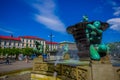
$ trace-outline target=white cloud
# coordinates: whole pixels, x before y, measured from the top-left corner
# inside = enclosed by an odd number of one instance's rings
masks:
[[[51,29],[55,31],[61,32],[65,32],[65,28],[64,25],[59,19],[55,18],[50,18],[45,16],[37,15],[36,16],[36,20],[41,23],[45,25],[46,27]]]
[[[58,16],[56,15],[57,7],[54,0],[31,0],[30,5],[31,3],[32,7],[33,7],[39,12],[35,13],[34,14],[34,19],[38,22],[44,25],[46,25],[44,26],[52,30],[63,33],[64,31],[65,33],[65,27],[64,23],[60,20]]]
[[[120,6],[117,4],[120,4],[116,1],[114,0],[107,0],[107,3],[111,5],[113,10],[114,10],[113,15],[116,16],[120,16]]]
[[[120,31],[120,18],[111,18],[113,19],[109,19],[107,22],[111,25],[110,28],[117,31]]]
[[[0,28],[0,31],[7,33],[14,33],[11,31],[6,29]]]
[[[120,15],[120,7],[116,7],[112,8],[116,11],[113,13],[113,15],[118,16]]]
[[[107,6],[111,7],[111,8],[113,11],[113,15],[118,17],[119,15],[120,17],[120,7],[119,3],[120,1],[114,0],[102,0],[100,1],[103,6],[101,6],[101,5],[95,8],[94,11],[94,12],[101,13],[104,11],[102,10]],[[104,7],[104,6],[105,6],[105,7]]]

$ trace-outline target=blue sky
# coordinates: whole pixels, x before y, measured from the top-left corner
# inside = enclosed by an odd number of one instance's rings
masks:
[[[41,38],[43,38],[47,40],[49,40],[51,39],[47,36],[51,33],[54,35],[53,40],[53,41],[57,42],[64,41],[74,41],[73,37],[69,34],[66,32],[66,28],[71,25],[73,25],[81,21],[83,15],[87,15],[89,17],[89,21],[99,20],[104,22],[108,22],[110,24],[110,28],[106,30],[103,34],[103,43],[111,42],[120,41],[120,0],[0,0],[0,35],[7,35],[13,34],[15,37],[20,36],[27,36],[25,35],[33,36],[37,36]]]

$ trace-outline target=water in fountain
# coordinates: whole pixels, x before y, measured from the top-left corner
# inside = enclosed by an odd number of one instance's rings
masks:
[[[57,80],[57,76],[56,78],[57,75],[57,72],[55,71],[53,75],[54,80]],[[53,79],[52,78],[52,80],[53,80]]]
[[[58,51],[55,57],[57,58],[55,58],[55,62],[54,66],[58,65],[56,64],[60,62],[59,61],[63,59],[64,53],[65,53],[63,48],[62,49],[58,49],[60,50]]]
[[[63,47],[61,50],[60,48],[56,55],[56,60],[54,64],[55,68],[57,65],[60,61],[61,60],[63,59],[64,51]],[[57,77],[57,72],[55,70],[53,74],[54,80],[58,79],[57,78],[56,75]]]
[[[70,56],[70,59],[69,60],[65,60],[64,62],[69,65],[74,65],[72,66],[79,64],[80,62],[80,60],[78,54],[78,50],[69,50],[68,52]]]
[[[58,53],[56,55],[56,60],[54,64],[55,68],[56,67],[58,63],[62,63],[66,62],[72,65],[72,64],[73,63],[77,63],[79,61],[78,50],[69,50],[68,49],[67,54],[68,52],[71,58],[70,60],[69,60],[64,61],[63,58],[64,54],[65,56],[66,50],[65,52],[64,48],[60,48],[62,49],[59,49]],[[56,80],[57,73],[56,70],[53,75],[53,76]],[[71,62],[72,62],[72,63],[71,63]]]
[[[75,60],[79,60],[78,51],[79,50],[69,50],[68,52],[70,55],[71,59]]]
[[[67,54],[68,52],[70,56],[70,60],[65,60],[68,62],[75,62],[79,61],[78,50],[68,50]],[[64,62],[63,57],[65,55],[66,51],[62,48],[63,49],[59,49],[58,54],[57,52],[55,62],[54,66],[55,66],[59,63],[63,63]]]

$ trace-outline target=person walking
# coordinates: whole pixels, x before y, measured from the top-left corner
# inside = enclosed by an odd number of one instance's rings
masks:
[[[9,56],[6,57],[6,62],[4,63],[9,64],[10,64]]]
[[[29,62],[28,55],[25,55],[25,62],[28,63]]]

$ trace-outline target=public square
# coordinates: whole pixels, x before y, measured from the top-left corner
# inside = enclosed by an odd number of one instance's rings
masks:
[[[5,64],[5,63],[0,64],[0,77],[1,75],[0,80],[30,80],[30,72],[32,71],[33,61],[31,60],[30,59],[28,63],[27,63],[24,61],[16,61],[9,64]]]
[[[0,80],[120,80],[120,0],[0,0]]]

